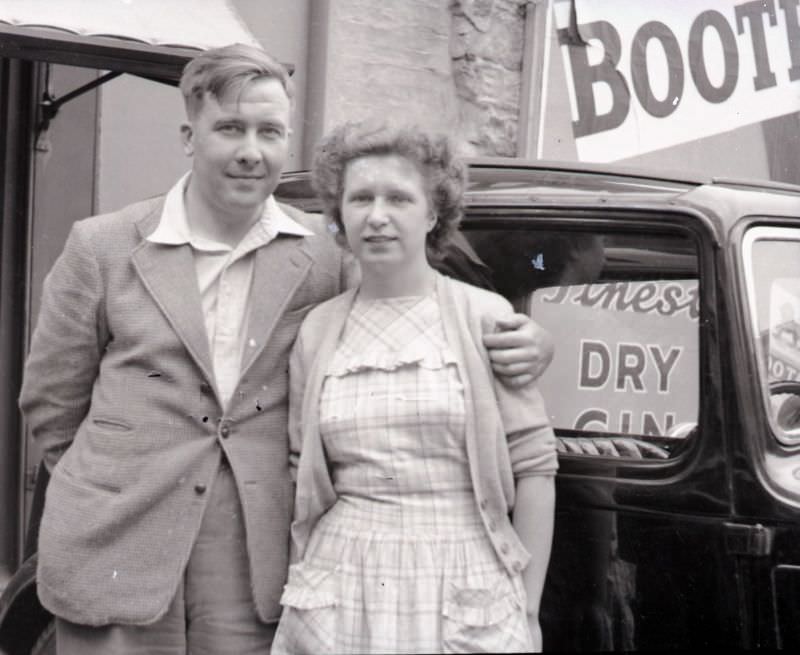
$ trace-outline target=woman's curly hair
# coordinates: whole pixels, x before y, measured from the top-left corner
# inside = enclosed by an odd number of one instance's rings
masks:
[[[429,133],[416,126],[392,126],[363,122],[349,122],[337,127],[321,140],[315,151],[312,174],[312,186],[321,200],[325,215],[332,220],[338,229],[337,240],[341,245],[346,245],[341,210],[345,173],[349,163],[362,157],[370,156],[393,155],[404,157],[417,167],[427,187],[427,195],[436,223],[427,236],[427,249],[429,257],[441,257],[451,237],[456,231],[463,215],[464,195],[467,179],[467,166],[455,155],[453,146],[448,136]]]

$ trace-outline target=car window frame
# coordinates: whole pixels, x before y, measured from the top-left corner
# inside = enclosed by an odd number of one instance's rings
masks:
[[[752,340],[757,363],[756,372],[762,408],[767,418],[771,434],[778,446],[789,449],[800,449],[800,426],[796,431],[796,436],[790,440],[785,438],[786,432],[777,422],[776,416],[771,407],[770,396],[768,392],[769,382],[768,368],[769,363],[762,348],[758,345],[759,334],[756,281],[754,276],[753,251],[757,241],[796,241],[800,247],[800,226],[776,223],[758,223],[747,227],[741,235],[740,252],[746,298],[745,304],[749,329],[748,338]],[[793,233],[795,238],[787,238]],[[767,378],[763,379],[766,372]]]
[[[633,207],[615,203],[600,207],[560,205],[551,207],[499,204],[468,204],[462,230],[515,227],[536,221],[538,227],[596,232],[605,234],[647,232],[686,236],[692,240],[697,250],[698,285],[700,296],[700,312],[698,328],[698,390],[699,396],[696,434],[672,457],[666,460],[621,458],[606,456],[588,456],[563,453],[559,455],[560,475],[624,480],[640,484],[670,483],[690,475],[708,446],[709,433],[716,429],[717,439],[721,430],[712,425],[720,419],[719,392],[709,393],[708,386],[714,378],[712,371],[719,371],[719,362],[711,345],[717,340],[711,334],[716,328],[716,301],[714,247],[716,242],[710,224],[704,215],[695,210],[662,206]]]

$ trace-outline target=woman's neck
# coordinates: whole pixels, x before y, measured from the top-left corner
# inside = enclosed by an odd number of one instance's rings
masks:
[[[412,270],[392,271],[385,270],[377,271],[362,268],[362,278],[359,293],[362,298],[371,299],[410,296],[420,296],[430,294],[435,287],[436,272],[426,261],[424,266]]]

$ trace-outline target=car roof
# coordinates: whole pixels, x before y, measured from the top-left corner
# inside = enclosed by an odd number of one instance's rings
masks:
[[[710,177],[704,178],[674,171],[658,171],[615,164],[596,164],[576,162],[527,161],[515,158],[467,158],[470,167],[467,201],[471,208],[504,208],[519,207],[521,203],[541,208],[615,208],[629,210],[683,212],[702,216],[713,229],[718,239],[723,240],[734,223],[744,216],[777,217],[800,220],[800,186],[763,180]],[[308,172],[286,173],[277,193],[280,198],[307,210],[319,210],[319,204],[311,189]]]

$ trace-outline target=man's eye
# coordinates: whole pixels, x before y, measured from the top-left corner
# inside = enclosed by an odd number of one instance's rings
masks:
[[[225,124],[220,126],[219,126],[218,130],[224,134],[238,134],[241,130],[240,126],[233,124]]]
[[[369,202],[371,198],[369,194],[363,193],[357,193],[349,196],[348,200],[352,203],[362,203]]]
[[[390,194],[388,197],[389,202],[393,204],[403,204],[411,202],[411,197],[406,194],[401,194]]]
[[[274,126],[268,126],[260,130],[261,134],[269,138],[279,138],[283,136],[283,131],[281,128]]]

